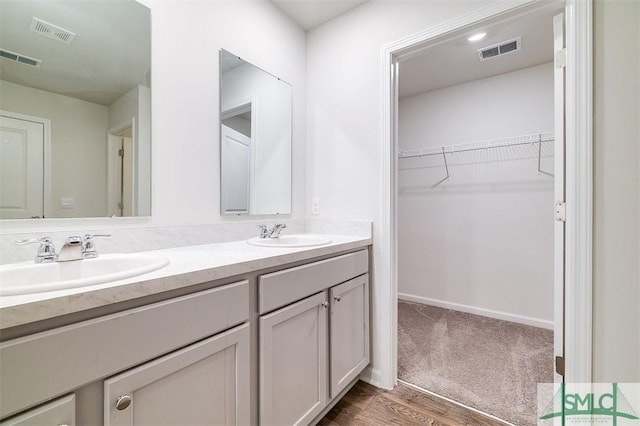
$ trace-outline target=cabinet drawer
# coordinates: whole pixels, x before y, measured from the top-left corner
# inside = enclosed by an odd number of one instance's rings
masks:
[[[42,402],[50,398],[143,362],[246,321],[249,315],[249,293],[247,280],[232,284],[184,296],[9,341],[0,344],[0,374],[3,383],[0,387],[0,419]]]
[[[363,250],[356,252],[309,264],[265,275],[259,276],[259,313],[263,314],[301,299],[307,296],[321,291],[334,285],[368,272],[368,250]]]

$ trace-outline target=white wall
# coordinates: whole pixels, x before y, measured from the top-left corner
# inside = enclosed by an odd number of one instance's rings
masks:
[[[398,233],[398,290],[402,298],[549,328],[553,328],[553,178],[537,172],[537,145],[448,155],[450,178],[435,188],[433,184],[446,176],[441,157],[399,160]],[[399,145],[404,149],[418,149],[553,131],[553,63],[546,64],[400,99],[399,107]],[[552,144],[545,144],[543,169],[553,173]]]
[[[304,212],[305,104],[306,100],[305,77],[305,32],[267,0],[232,1],[177,1],[143,0],[152,10],[152,48],[153,174],[152,221],[156,224],[196,224],[238,219],[219,216],[219,76],[218,59],[219,49],[223,48],[291,83],[293,88],[293,195],[292,218],[303,218]]]
[[[108,117],[108,109],[104,106],[41,90],[35,89],[0,80],[0,109],[39,117],[51,120],[51,217],[59,218],[70,217],[87,217],[106,216],[106,132]],[[62,198],[74,198],[75,209],[60,209],[60,200]]]
[[[640,216],[640,141],[640,1],[599,0],[595,3],[594,18],[595,41],[594,46],[595,63],[594,72],[594,146],[595,154],[594,175],[594,267],[593,271],[594,299],[593,303],[594,381],[640,382]]]
[[[381,47],[385,44],[452,19],[488,4],[493,1],[471,0],[467,1],[383,1],[369,2],[309,32],[307,39],[307,142],[306,207],[309,215],[312,197],[320,198],[320,219],[372,220],[374,224],[374,243],[372,295],[372,361],[371,382],[391,386],[391,371],[386,370],[392,358],[392,320],[387,309],[391,292],[390,284],[375,277],[380,272],[378,260],[380,256],[382,195],[381,188]]]

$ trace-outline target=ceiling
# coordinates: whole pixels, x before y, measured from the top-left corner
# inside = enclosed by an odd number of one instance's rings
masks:
[[[270,0],[274,4],[302,28],[308,31],[368,1],[369,0]]]
[[[53,2],[49,0],[0,0],[0,47],[30,57],[42,60],[40,68],[34,68],[4,59],[0,59],[0,75],[3,80],[108,106],[138,84],[148,86],[150,81],[150,12],[148,8],[134,1],[93,0],[89,1],[66,0]],[[31,31],[30,26],[33,16],[77,34],[70,45]]]
[[[560,12],[556,8],[518,17],[491,25],[476,26],[462,34],[427,49],[414,56],[399,63],[399,94],[400,98],[513,71],[553,61],[553,16]],[[516,38],[521,36],[521,50],[480,62],[477,50],[498,43]],[[476,32],[487,32],[485,38],[476,42],[471,42],[466,39]]]

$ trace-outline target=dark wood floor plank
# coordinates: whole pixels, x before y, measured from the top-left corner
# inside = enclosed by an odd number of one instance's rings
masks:
[[[494,426],[501,426],[505,424],[483,415],[427,393],[422,392],[415,390],[410,387],[402,385],[397,387],[392,391],[388,393],[388,397],[395,400],[403,402],[426,414],[430,415],[440,421],[461,425]]]
[[[388,425],[409,426],[415,425],[446,426],[472,425],[477,426],[502,426],[503,423],[437,397],[401,384],[389,392],[360,381],[343,398],[321,421],[318,425],[327,426],[384,426]]]
[[[365,409],[374,398],[380,393],[380,389],[379,389],[374,386],[360,380],[344,397],[342,400],[344,403],[355,406],[361,409]]]

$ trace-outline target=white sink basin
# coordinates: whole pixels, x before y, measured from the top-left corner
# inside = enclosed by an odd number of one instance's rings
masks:
[[[5,296],[35,293],[87,286],[134,277],[160,269],[169,264],[169,260],[161,256],[144,254],[112,254],[110,255],[102,255],[97,258],[65,262],[60,262],[37,264],[30,262],[0,266],[0,296]]]
[[[263,238],[255,237],[248,240],[247,243],[251,245],[265,247],[281,247],[285,248],[306,247],[321,246],[329,244],[333,241],[322,236],[310,235],[282,235],[278,238]]]

